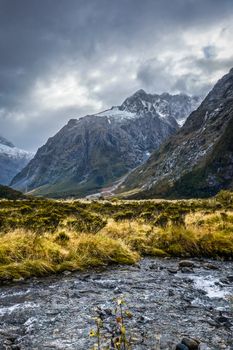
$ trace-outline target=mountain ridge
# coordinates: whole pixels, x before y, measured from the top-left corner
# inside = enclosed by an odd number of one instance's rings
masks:
[[[184,117],[184,110],[188,115],[194,101],[198,103],[197,99],[184,95],[175,97],[168,94],[163,98],[159,95],[146,94],[142,89],[126,99],[120,106],[115,106],[108,110],[95,114],[76,119],[72,119],[54,136],[48,139],[47,143],[38,150],[35,156],[30,162],[13,180],[11,184],[14,188],[24,191],[32,191],[37,194],[56,196],[77,195],[83,196],[100,191],[105,187],[110,185],[131,170],[146,160],[152,151],[160,146],[162,142],[176,132],[179,127],[175,117]],[[173,100],[178,99],[176,111],[169,104],[168,97]]]
[[[221,188],[229,188],[230,184],[226,177],[233,177],[232,147],[230,142],[226,145],[226,140],[232,137],[233,133],[226,137],[227,133],[232,130],[233,108],[233,68],[230,72],[220,79],[201,104],[196,111],[192,112],[181,129],[177,133],[157,151],[155,151],[147,162],[130,174],[126,181],[122,184],[121,191],[131,191],[135,188],[135,197],[169,197],[174,198],[179,197],[204,196],[202,197],[213,195],[218,192]],[[217,164],[224,163],[224,159],[228,171],[226,176]],[[217,159],[217,151],[221,145],[223,154]],[[228,155],[228,160],[224,158]],[[215,163],[215,171],[213,168]]]

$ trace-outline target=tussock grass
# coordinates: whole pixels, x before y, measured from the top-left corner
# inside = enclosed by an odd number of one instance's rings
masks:
[[[111,264],[134,264],[142,257],[147,255],[158,257],[170,256],[185,257],[204,257],[233,259],[233,194],[223,193],[215,198],[207,200],[171,201],[105,201],[101,202],[75,201],[50,201],[38,199],[29,199],[21,201],[0,201],[0,280],[26,278],[32,276],[41,276],[66,270],[80,270],[98,266],[105,266]]]
[[[223,258],[228,259],[233,257],[233,234],[224,232],[207,232],[205,228],[204,230],[194,228],[176,227],[171,227],[162,231],[158,238],[158,242],[157,243],[159,248],[162,249],[170,255],[179,257],[200,257],[219,258]]]
[[[117,223],[112,220],[110,220],[108,224],[101,232],[111,238],[123,240],[131,249],[136,251],[142,256],[148,255],[155,256],[198,257],[227,258],[233,258],[233,231],[227,229],[227,222],[222,227],[221,231],[217,225],[215,228],[208,224],[208,221],[210,216],[202,214],[202,226],[195,224],[189,217],[190,224],[186,226],[182,225],[179,226],[170,224],[162,228],[147,224],[143,224],[137,221],[125,221],[121,223]]]
[[[135,220],[131,221],[115,222],[114,220],[110,220],[105,228],[101,232],[105,235],[110,237],[116,240],[120,239],[126,243],[130,248],[131,250],[136,251],[142,256],[148,255],[160,257],[165,256],[168,254],[157,246],[157,242],[159,234],[159,230],[151,225],[142,223]]]
[[[20,229],[0,236],[0,279],[8,279],[33,276],[41,276],[49,273],[60,272],[67,269],[72,270],[81,270],[85,268],[89,268],[95,266],[102,266],[114,263],[127,264],[132,264],[138,261],[140,257],[138,253],[130,249],[123,241],[110,238],[101,234],[78,234],[74,232],[66,232],[68,239],[59,241],[58,239],[59,235],[46,234],[39,236],[32,232]]]

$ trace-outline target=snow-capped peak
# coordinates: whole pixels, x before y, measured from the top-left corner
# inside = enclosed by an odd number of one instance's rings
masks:
[[[174,118],[181,127],[185,121],[190,113],[198,107],[201,101],[200,97],[194,97],[183,94],[173,95],[168,94],[170,93],[164,93],[160,95],[156,94],[148,94],[143,90],[139,90],[124,101],[122,105],[118,108],[133,113],[137,115],[142,115],[146,113],[150,113],[168,122],[173,118]]]
[[[156,118],[160,119],[164,122],[170,124],[174,126],[178,124],[181,127],[185,122],[190,113],[198,107],[201,101],[200,97],[193,97],[183,94],[171,95],[168,93],[164,93],[160,95],[156,94],[147,94],[144,90],[140,89],[131,96],[124,101],[121,106],[114,106],[110,109],[109,109],[94,115],[102,117],[108,117],[109,124],[111,124],[111,120],[122,122],[125,120],[138,118],[143,117],[148,114]]]
[[[113,118],[115,118],[119,120],[126,119],[131,119],[136,117],[136,114],[126,110],[121,110],[120,107],[116,106],[115,106],[110,109],[104,111],[97,114],[95,115],[99,116]]]
[[[30,160],[34,155],[34,153],[23,150],[18,148],[14,146],[10,146],[0,143],[0,154],[5,155],[11,158],[18,159],[26,159]]]

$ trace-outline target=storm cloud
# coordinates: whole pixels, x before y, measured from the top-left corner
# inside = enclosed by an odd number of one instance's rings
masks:
[[[217,80],[233,66],[233,0],[116,0],[0,0],[0,134],[12,140],[16,145],[33,151],[41,145],[71,118],[77,118],[87,114],[91,114],[121,103],[125,98],[140,88],[153,93],[163,92],[196,94],[204,96]]]

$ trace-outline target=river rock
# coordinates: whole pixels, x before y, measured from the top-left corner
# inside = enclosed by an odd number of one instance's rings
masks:
[[[175,274],[179,271],[177,269],[173,268],[168,268],[168,272],[172,274]]]
[[[219,269],[218,266],[212,263],[205,263],[204,266],[204,268],[211,270],[218,270]]]
[[[231,326],[231,323],[229,318],[221,315],[222,316],[218,316],[216,319],[217,323],[218,323],[225,326]]]
[[[189,260],[181,260],[179,263],[179,268],[183,268],[186,267],[191,268],[195,267],[195,263],[193,261]]]
[[[189,350],[189,348],[184,344],[180,343],[176,345],[176,350]]]
[[[198,350],[199,346],[199,344],[196,340],[189,338],[183,338],[181,342],[183,344],[187,346],[189,350]]]
[[[186,267],[182,267],[181,270],[182,273],[193,273],[194,272],[192,268]]]
[[[229,282],[232,283],[233,283],[233,275],[229,275],[226,277]]]
[[[63,275],[67,276],[71,274],[73,272],[66,270],[62,272],[63,274]]]

